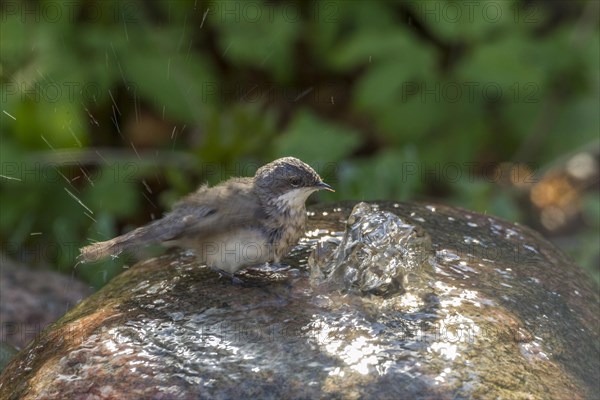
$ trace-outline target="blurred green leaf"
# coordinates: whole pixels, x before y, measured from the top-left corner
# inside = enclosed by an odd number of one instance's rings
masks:
[[[309,17],[307,26],[303,31],[303,36],[311,45],[309,51],[314,52],[313,57],[321,63],[339,71],[354,67],[364,62],[368,62],[368,56],[376,56],[381,55],[379,42],[390,43],[387,38],[387,34],[394,34],[393,29],[397,28],[397,22],[390,10],[389,3],[374,1],[369,2],[336,0],[338,1],[314,2],[305,14]],[[368,45],[375,45],[375,52],[369,52]],[[372,25],[371,21],[378,21]],[[367,39],[362,41],[364,35]]]
[[[579,265],[583,267],[596,283],[600,285],[600,269],[598,266],[598,262],[600,258],[600,251],[598,244],[600,241],[600,234],[597,230],[593,231],[589,230],[582,233],[579,233],[576,238],[577,243],[569,246],[562,246],[578,266]]]
[[[423,186],[424,182],[421,172],[418,154],[413,146],[408,146],[402,149],[387,150],[376,157],[351,162],[342,163],[339,169],[340,184],[336,186],[336,195],[338,199],[343,200],[353,199],[358,200],[405,200],[414,199]],[[365,182],[368,182],[368,191],[364,191]]]
[[[297,7],[276,6],[260,2],[241,2],[235,1],[220,1],[216,6],[218,14],[214,19],[210,18],[207,22],[213,24],[219,32],[219,45],[222,56],[238,65],[244,65],[267,70],[274,76],[276,81],[283,82],[287,80],[295,70],[293,53],[294,43],[299,33],[301,19],[297,12]]]
[[[307,111],[299,111],[286,129],[275,142],[276,157],[293,156],[301,159],[311,165],[322,164],[326,162],[336,162],[348,156],[360,143],[360,138],[358,132],[340,125],[325,121],[312,113]]]
[[[88,142],[87,125],[82,115],[83,111],[79,105],[65,101],[54,103],[28,100],[20,103],[14,111],[14,117],[19,123],[14,125],[14,134],[19,143],[27,147],[45,149],[75,147],[81,147]]]
[[[560,113],[554,114],[548,116],[552,122],[545,133],[543,147],[541,154],[540,161],[545,163],[556,158],[565,153],[565,149],[576,149],[594,142],[598,140],[600,129],[600,115],[597,111],[600,104],[600,97],[598,92],[573,100],[561,107]]]
[[[501,39],[497,38],[483,45],[477,46],[470,57],[464,59],[457,68],[457,77],[463,81],[477,83],[479,90],[488,90],[488,95],[491,99],[495,97],[491,91],[495,85],[505,91],[517,82],[523,84],[531,82],[543,87],[546,82],[540,81],[543,77],[543,64],[539,60],[532,56],[536,43],[527,39],[522,32],[517,30],[507,32]]]
[[[140,202],[140,189],[137,185],[138,175],[137,177],[138,168],[137,164],[131,162],[127,163],[115,163],[108,167],[102,169],[97,172],[94,177],[93,186],[88,186],[82,197],[83,203],[95,213],[100,211],[111,214],[117,217],[124,217],[132,214],[139,208]],[[80,207],[80,212],[85,212],[84,208]]]
[[[197,155],[202,165],[211,164],[231,164],[262,153],[266,155],[266,143],[270,142],[276,136],[275,119],[274,114],[268,110],[263,110],[260,103],[232,104],[224,113],[213,113],[205,124],[206,129],[201,139],[201,146],[198,146]]]
[[[526,9],[519,0],[507,0],[499,2],[468,2],[437,0],[430,0],[426,2],[410,2],[406,3],[419,20],[432,30],[435,35],[443,38],[447,41],[456,42],[463,40],[469,43],[480,42],[487,39],[493,35],[502,33],[508,30],[523,29],[529,30],[541,25],[545,22],[547,17],[543,13],[543,8],[534,6]]]
[[[2,68],[0,71],[0,76],[4,81],[6,75],[15,70],[26,60],[29,50],[27,45],[31,32],[26,25],[21,22],[19,13],[2,13],[2,24],[0,24],[0,35],[4,38],[11,38],[11,40],[0,40],[0,54],[2,54]]]
[[[166,114],[177,120],[189,123],[202,124],[213,110],[214,91],[222,90],[222,86],[216,81],[204,60],[194,53],[186,54],[178,52],[176,45],[181,33],[176,30],[157,32],[143,30],[135,33],[140,36],[141,43],[133,51],[127,50],[117,52],[118,61],[125,72],[129,91],[136,102],[144,99],[151,102],[159,115]]]
[[[359,39],[341,53],[340,60],[352,63],[362,59],[367,68],[357,86],[357,91],[355,95],[355,102],[359,107],[371,110],[376,109],[390,103],[398,103],[407,99],[419,88],[422,81],[432,76],[434,65],[434,58],[431,50],[420,45],[405,32],[399,31],[388,37],[375,46],[369,38]]]
[[[597,192],[584,195],[582,204],[584,218],[588,225],[594,228],[600,228],[600,194]]]
[[[386,32],[368,32],[360,34],[358,33],[350,36],[341,44],[337,48],[331,55],[332,62],[335,67],[341,70],[346,70],[358,66],[374,63],[378,64],[388,59],[394,59],[398,58],[400,54],[406,54],[404,61],[408,58],[409,53],[414,49],[413,40],[410,36],[409,32],[397,28]]]
[[[397,141],[418,137],[426,133],[435,123],[431,109],[438,106],[439,102],[428,99],[422,90],[428,86],[434,70],[434,60],[432,50],[421,46],[402,31],[388,37],[375,47],[369,38],[361,39],[341,51],[340,62],[353,63],[363,59],[365,70],[356,85],[353,95],[353,103],[360,112],[370,115],[383,133]]]

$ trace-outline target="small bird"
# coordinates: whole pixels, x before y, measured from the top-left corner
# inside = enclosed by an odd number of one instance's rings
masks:
[[[110,240],[89,245],[80,249],[80,259],[84,262],[96,261],[109,256],[115,256],[124,251],[131,251],[147,245],[160,243],[193,249],[201,262],[212,268],[230,275],[245,267],[270,262],[278,263],[298,241],[304,233],[306,218],[305,200],[314,192],[323,189],[334,191],[311,167],[297,158],[284,157],[267,164],[258,169],[254,177],[232,178],[213,187],[204,185],[175,204],[173,210],[160,219]]]

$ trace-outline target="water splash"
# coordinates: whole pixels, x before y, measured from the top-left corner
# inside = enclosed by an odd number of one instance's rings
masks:
[[[314,286],[342,290],[356,289],[363,294],[373,294],[385,297],[404,293],[411,288],[423,287],[433,269],[431,264],[432,250],[430,236],[418,226],[408,224],[393,213],[381,211],[375,206],[360,202],[354,208],[347,222],[346,230],[341,240],[333,238],[321,241],[309,258],[309,265],[311,269],[311,281]]]

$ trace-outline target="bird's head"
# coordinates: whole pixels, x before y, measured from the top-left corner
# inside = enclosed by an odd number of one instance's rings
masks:
[[[293,157],[285,157],[276,160],[258,169],[254,177],[254,182],[263,198],[282,206],[295,207],[302,207],[309,195],[316,191],[325,189],[326,190],[334,191],[328,184],[324,183],[320,177],[310,166],[298,159]]]

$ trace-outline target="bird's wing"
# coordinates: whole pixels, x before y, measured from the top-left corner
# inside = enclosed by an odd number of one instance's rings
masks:
[[[185,224],[179,232],[180,233],[167,240],[175,240],[183,236],[204,237],[215,235],[228,230],[233,230],[237,228],[261,228],[261,222],[264,218],[264,212],[255,193],[252,189],[251,182],[246,178],[236,178],[225,183],[214,187],[210,189],[202,188],[188,196],[178,203],[168,216]]]
[[[117,255],[124,251],[130,251],[143,246],[169,241],[173,241],[190,236],[199,238],[216,234],[228,229],[239,227],[250,227],[260,221],[261,208],[252,189],[251,182],[246,179],[240,178],[211,188],[203,186],[176,204],[173,210],[160,219],[110,240],[89,245],[80,250],[80,259],[85,262],[98,260],[111,255]]]

